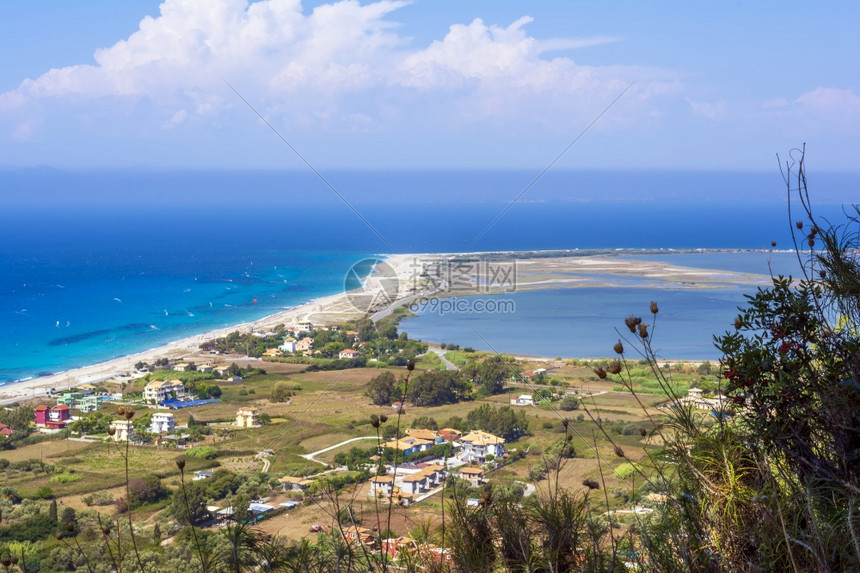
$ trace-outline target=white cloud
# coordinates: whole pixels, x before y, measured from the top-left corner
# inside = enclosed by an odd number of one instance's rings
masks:
[[[468,24],[452,24],[444,38],[423,46],[414,46],[389,16],[409,2],[382,0],[366,4],[348,0],[322,5],[305,14],[300,0],[164,0],[157,17],[145,17],[132,35],[94,53],[95,64],[52,69],[37,78],[24,80],[16,89],[0,94],[0,114],[7,110],[22,118],[40,119],[48,109],[53,122],[97,108],[99,118],[109,117],[112,109],[127,110],[129,102],[139,102],[150,117],[139,119],[172,131],[204,121],[216,126],[230,121],[229,112],[244,107],[223,83],[226,79],[266,117],[290,126],[359,132],[393,130],[406,121],[413,127],[454,130],[463,122],[489,125],[534,124],[562,131],[584,125],[636,77],[638,84],[625,98],[627,117],[614,117],[603,123],[645,121],[659,115],[654,102],[677,91],[676,79],[657,69],[583,66],[569,57],[547,57],[548,52],[589,47],[618,41],[606,36],[538,40],[526,32],[532,18],[526,15],[506,26],[489,25],[479,18]],[[88,122],[87,129],[99,129]]]
[[[839,114],[856,115],[860,112],[860,97],[848,90],[822,87],[819,87],[814,90],[806,93],[797,98],[796,103],[808,108],[822,112]]]

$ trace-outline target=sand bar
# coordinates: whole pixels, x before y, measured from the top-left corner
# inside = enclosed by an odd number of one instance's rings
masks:
[[[159,358],[179,359],[199,352],[199,345],[207,340],[224,336],[236,330],[243,332],[266,331],[280,324],[289,326],[305,321],[326,325],[370,315],[375,319],[383,318],[395,307],[416,297],[464,296],[518,290],[595,287],[605,288],[638,286],[644,288],[717,288],[744,285],[764,286],[770,281],[768,276],[679,266],[661,262],[628,259],[611,255],[542,257],[529,258],[527,253],[483,253],[459,254],[406,254],[390,255],[365,282],[363,293],[341,293],[313,300],[305,304],[249,322],[188,337],[151,349],[96,364],[0,387],[0,403],[41,395],[49,388],[63,389],[88,382],[92,383],[130,374],[138,361],[151,362]],[[369,312],[362,306],[372,298],[373,306]]]

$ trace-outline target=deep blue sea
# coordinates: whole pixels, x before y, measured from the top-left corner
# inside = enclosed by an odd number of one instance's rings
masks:
[[[351,208],[314,178],[269,173],[258,175],[111,172],[102,175],[37,171],[0,174],[0,383],[81,366],[147,349],[183,337],[261,317],[342,289],[348,267],[364,257],[384,253],[576,249],[667,249],[664,260],[692,266],[768,273],[764,254],[669,254],[668,249],[759,249],[776,239],[779,247],[789,247],[788,219],[778,194],[770,201],[729,200],[694,193],[695,173],[645,181],[652,192],[646,200],[619,198],[625,178],[611,173],[611,195],[600,195],[600,178],[591,173],[588,188],[579,193],[577,174],[553,179],[549,190],[538,188],[512,207],[510,203],[534,174],[465,173],[398,175],[342,173],[332,180]],[[621,288],[560,290],[514,293],[515,315],[440,315],[428,312],[403,324],[413,337],[509,352],[569,356],[605,356],[617,337],[612,330],[630,313],[645,312],[651,299],[661,301],[658,345],[668,358],[716,358],[710,335],[728,328],[743,297],[741,290],[677,291]],[[734,173],[721,183],[743,197],[742,177]],[[794,272],[792,256],[776,254],[777,272]],[[631,190],[643,187],[642,174],[626,178]],[[837,218],[838,207],[823,205],[820,212]],[[712,173],[704,187],[720,188]]]

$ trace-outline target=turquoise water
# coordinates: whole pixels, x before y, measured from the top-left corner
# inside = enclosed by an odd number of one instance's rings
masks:
[[[548,198],[548,203],[520,201],[490,226],[530,178],[522,174],[474,172],[401,173],[396,176],[352,172],[331,179],[373,230],[316,179],[285,174],[127,173],[79,174],[0,173],[0,361],[0,383],[65,370],[144,350],[187,336],[251,320],[342,290],[351,264],[378,253],[562,249],[673,248],[760,248],[775,240],[788,247],[785,207],[777,203],[677,200],[695,186],[694,175],[609,173],[607,184],[616,193],[645,185],[651,192],[668,194],[666,202],[575,201],[601,192],[601,174],[590,173],[585,189],[578,174],[555,174],[529,193],[527,199]],[[664,304],[661,347],[669,356],[713,357],[708,337],[730,323],[743,294],[737,291],[655,292],[623,288],[515,294],[515,315],[421,316],[404,324],[412,336],[506,351],[554,355],[603,354],[618,320],[657,299]],[[671,261],[698,267],[767,272],[761,255],[673,255]],[[708,179],[708,185],[744,196],[743,177],[734,174]],[[486,345],[470,328],[486,337]]]

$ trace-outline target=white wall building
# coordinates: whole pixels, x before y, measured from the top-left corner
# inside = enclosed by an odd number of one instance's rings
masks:
[[[152,381],[145,386],[143,393],[144,402],[158,404],[168,399],[184,397],[185,393],[184,386],[180,380],[170,380],[166,381]]]
[[[175,425],[174,415],[172,413],[158,412],[153,414],[150,424],[150,432],[157,434],[162,433],[170,433],[174,431]]]

